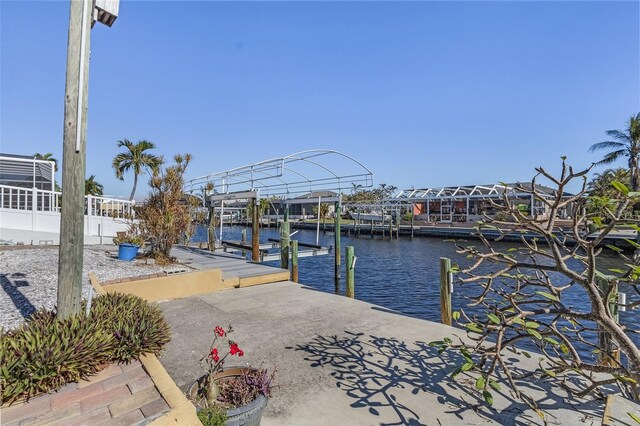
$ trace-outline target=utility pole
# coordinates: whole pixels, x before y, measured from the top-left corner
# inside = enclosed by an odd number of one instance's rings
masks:
[[[94,0],[71,0],[68,39],[64,118],[62,176],[62,196],[58,277],[57,312],[58,317],[63,319],[80,312],[83,280],[82,274],[84,235],[84,217],[85,207],[84,196],[86,163],[85,159],[90,43],[90,35],[94,17],[106,25],[111,26],[117,16],[118,0],[97,0],[94,13]]]

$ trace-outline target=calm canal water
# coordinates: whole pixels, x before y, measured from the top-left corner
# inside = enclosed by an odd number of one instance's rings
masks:
[[[404,238],[383,241],[378,235],[372,240],[368,235],[359,238],[342,235],[341,242],[344,257],[344,246],[353,245],[357,259],[355,273],[355,286],[356,298],[413,317],[440,322],[439,291],[439,257],[450,257],[454,263],[465,264],[468,260],[456,253],[453,242],[440,239],[420,237],[412,239]],[[334,293],[334,255],[299,258],[299,274],[301,283],[319,290]],[[455,286],[452,301],[454,311],[465,308],[468,302],[467,298],[470,294],[477,293],[478,285]],[[568,290],[564,303],[570,307],[584,307],[584,295],[578,287]],[[620,319],[622,323],[634,329],[640,329],[640,319],[637,311],[620,312]],[[309,230],[299,230],[292,238],[302,242],[316,244],[316,232]],[[223,240],[240,240],[242,227],[224,227],[223,232]],[[269,238],[278,238],[278,231],[273,228],[262,228],[260,234],[260,242],[267,242]],[[334,242],[334,233],[323,234],[321,229],[319,243],[324,246],[332,246]],[[627,293],[627,301],[639,300],[631,288],[621,289]],[[206,239],[206,228],[200,228],[194,240]],[[603,260],[608,263],[607,268],[615,268],[617,260],[612,257]],[[496,243],[496,248],[506,249],[517,245],[510,243]],[[341,291],[344,295],[345,282],[344,258],[343,258]],[[279,266],[279,261],[265,264]],[[559,282],[566,282],[564,278],[558,275]],[[467,244],[480,244],[480,241],[471,241]],[[247,229],[247,233],[250,239],[251,230]],[[635,340],[640,344],[640,338]]]

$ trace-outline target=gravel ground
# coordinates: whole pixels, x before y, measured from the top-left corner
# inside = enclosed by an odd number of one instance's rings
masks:
[[[11,329],[21,324],[27,316],[39,308],[44,307],[50,309],[55,306],[57,298],[58,247],[53,248],[25,249],[0,251],[0,284],[2,288],[0,292],[0,329]],[[87,298],[89,291],[89,283],[88,276],[89,272],[95,272],[100,281],[105,281],[121,278],[138,276],[160,272],[171,267],[164,267],[117,260],[118,248],[114,246],[86,246],[84,251],[83,266],[83,297]]]

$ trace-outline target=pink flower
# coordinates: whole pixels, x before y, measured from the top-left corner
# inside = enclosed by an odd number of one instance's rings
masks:
[[[225,332],[223,328],[219,326],[216,326],[214,330],[214,333],[219,337],[224,337],[226,333]]]

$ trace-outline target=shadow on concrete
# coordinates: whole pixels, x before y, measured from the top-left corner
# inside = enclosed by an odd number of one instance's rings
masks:
[[[36,311],[36,307],[20,292],[19,287],[25,287],[30,285],[29,282],[25,279],[26,275],[22,273],[14,273],[9,276],[5,274],[0,274],[0,284],[5,293],[9,296],[15,306],[23,317],[26,318]]]
[[[314,367],[328,368],[338,387],[354,400],[350,405],[353,409],[366,409],[372,416],[372,423],[383,425],[413,425],[462,423],[467,424],[488,421],[513,425],[529,425],[541,421],[524,403],[514,400],[504,385],[499,393],[507,403],[502,403],[499,411],[485,404],[481,394],[474,388],[475,378],[463,375],[451,380],[450,374],[454,367],[462,364],[463,357],[451,351],[438,356],[437,350],[424,342],[416,341],[409,345],[393,337],[381,337],[345,331],[343,336],[317,336],[307,343],[287,348],[306,353],[305,359]],[[533,391],[540,396],[538,403],[543,411],[552,411],[556,409],[578,410],[587,420],[593,416],[599,417],[602,413],[596,412],[593,402],[576,402],[570,405],[564,398],[555,395],[548,383],[539,381],[534,383],[518,383],[529,393]],[[425,418],[424,412],[435,411],[424,406],[440,405],[436,412],[443,413],[443,419],[438,419],[436,414]],[[562,420],[549,417],[550,424],[562,424]],[[516,375],[525,371],[514,369]]]

